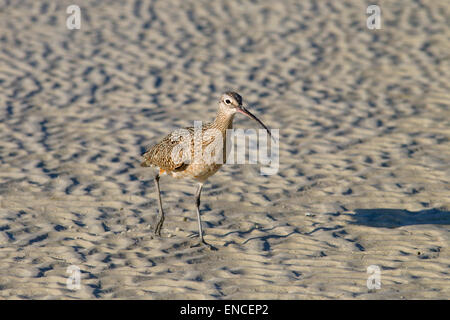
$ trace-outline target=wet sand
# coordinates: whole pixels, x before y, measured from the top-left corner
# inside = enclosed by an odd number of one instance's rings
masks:
[[[83,1],[81,30],[66,29],[66,8],[72,1],[27,1],[0,1],[0,267],[0,299],[446,299],[450,298],[450,142],[450,26],[450,4],[447,0],[379,1],[382,11],[382,29],[366,29],[366,1],[196,1]],[[141,153],[173,129],[192,125],[195,120],[212,121],[221,92],[229,90],[239,91],[251,110],[271,128],[280,129],[279,170],[274,176],[260,176],[258,165],[227,165],[209,179],[202,192],[202,213],[206,240],[220,249],[215,251],[190,246],[197,231],[193,182],[161,178],[166,219],[161,238],[153,237],[157,205],[151,170],[139,167]],[[368,266],[377,265],[381,270],[381,289],[367,289]],[[68,267],[73,265],[81,269],[81,289],[67,289]],[[238,114],[234,125],[239,128],[259,128],[256,123]]]

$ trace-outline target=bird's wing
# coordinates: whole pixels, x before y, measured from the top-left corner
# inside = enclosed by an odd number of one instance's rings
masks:
[[[152,147],[143,154],[143,161],[141,164],[142,167],[156,166],[166,171],[184,171],[189,163],[193,141],[193,128],[191,127],[177,130],[169,134],[160,142]]]

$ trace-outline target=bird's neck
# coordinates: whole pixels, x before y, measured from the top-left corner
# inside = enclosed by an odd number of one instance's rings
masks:
[[[234,117],[234,114],[231,114],[226,112],[220,108],[219,109],[217,115],[213,123],[214,127],[218,128],[219,129],[223,132],[227,131],[225,130],[230,128],[231,130]]]

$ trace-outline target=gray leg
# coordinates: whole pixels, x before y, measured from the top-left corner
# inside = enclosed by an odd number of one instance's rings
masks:
[[[198,223],[199,231],[199,235],[201,242],[204,242],[203,235],[202,227],[201,222],[201,218],[199,209],[200,203],[200,197],[202,189],[203,184],[201,183],[199,183],[197,191],[195,196],[195,200],[197,213]]]
[[[199,208],[200,204],[200,197],[203,185],[203,183],[199,183],[199,184],[195,197],[196,206],[198,222],[199,231],[199,235],[200,241],[199,245],[205,245],[211,250],[217,250],[217,248],[211,245],[206,242],[205,241],[203,237],[203,233],[202,229],[200,212]]]
[[[160,219],[157,224],[154,233],[159,236],[161,235],[161,229],[163,225],[164,219],[164,212],[162,206],[161,196],[160,192],[159,181],[160,177],[159,174],[157,174],[154,179],[156,188],[158,194],[158,198],[160,215]]]

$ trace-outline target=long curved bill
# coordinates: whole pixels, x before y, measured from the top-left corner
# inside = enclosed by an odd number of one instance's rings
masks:
[[[241,113],[245,115],[258,122],[268,133],[271,138],[272,138],[272,136],[270,130],[266,127],[262,121],[258,119],[258,118],[245,108],[242,105],[236,108],[237,112]]]

